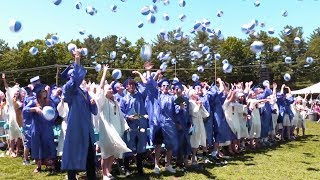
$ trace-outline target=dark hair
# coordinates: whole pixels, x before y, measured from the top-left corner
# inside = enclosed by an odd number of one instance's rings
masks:
[[[134,79],[129,79],[127,83],[126,82],[126,86],[131,85],[135,85],[136,87],[136,83]]]

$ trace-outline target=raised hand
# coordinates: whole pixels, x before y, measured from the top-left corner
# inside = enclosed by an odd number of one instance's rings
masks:
[[[94,99],[90,99],[90,104],[92,105],[96,104],[95,100]]]
[[[110,65],[107,64],[103,65],[103,71],[106,72],[108,71],[109,67],[109,66]]]
[[[138,74],[139,76],[140,72],[138,71],[132,71],[132,74],[137,75]]]
[[[75,49],[73,52],[73,54],[75,58],[75,60],[80,60],[81,54],[81,49]]]

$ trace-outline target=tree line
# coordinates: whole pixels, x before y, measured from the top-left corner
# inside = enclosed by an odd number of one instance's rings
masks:
[[[311,35],[305,39],[303,37],[303,27],[298,27],[287,26],[279,33],[279,37],[270,36],[267,32],[261,31],[257,34],[250,33],[246,39],[242,39],[235,37],[228,37],[224,39],[217,36],[212,37],[206,32],[195,32],[193,37],[183,35],[183,32],[179,32],[182,38],[176,38],[177,30],[169,31],[164,39],[160,34],[152,40],[152,56],[151,60],[155,65],[158,68],[162,62],[157,57],[160,52],[167,54],[171,57],[168,62],[168,67],[164,74],[167,78],[172,79],[176,76],[182,81],[187,83],[192,84],[191,76],[195,73],[199,75],[201,81],[214,82],[215,75],[223,79],[228,82],[252,81],[256,84],[261,82],[266,79],[280,83],[285,83],[296,89],[301,88],[319,82],[320,78],[319,74],[320,66],[319,60],[320,54],[320,28],[315,29]],[[88,54],[83,59],[83,65],[87,67],[93,67],[97,64],[109,64],[111,68],[117,68],[122,69],[123,79],[132,75],[130,69],[142,69],[144,62],[140,57],[140,48],[147,43],[142,37],[133,43],[123,37],[119,37],[112,35],[102,38],[89,35],[82,41],[78,39],[67,42],[60,42],[51,47],[47,47],[44,40],[38,39],[26,42],[20,41],[16,47],[9,47],[8,43],[0,39],[0,71],[6,72],[8,80],[13,85],[16,81],[23,86],[27,85],[31,77],[40,75],[43,82],[50,85],[56,83],[57,73],[61,72],[63,68],[50,65],[67,65],[72,63],[73,59],[72,54],[68,51],[67,47],[69,43],[73,43],[80,47],[84,47],[88,49]],[[190,56],[191,51],[197,51],[201,52],[201,44],[209,47],[212,58],[210,59],[205,55],[195,59]],[[250,49],[250,45],[255,41],[260,41],[264,43],[264,50],[259,54],[255,54]],[[98,82],[101,76],[101,72],[97,72],[92,68],[88,68],[87,80]],[[224,73],[222,69],[222,60],[227,59],[233,67],[232,73]],[[30,47],[37,47],[40,51],[35,55],[31,55],[29,51]],[[286,72],[291,75],[291,81],[284,81],[283,76]],[[115,59],[110,59],[110,52],[117,51],[117,55]],[[308,65],[306,62],[306,57],[311,57],[315,60]],[[205,68],[204,72],[198,72],[197,68],[200,64]],[[276,45],[281,45],[281,50],[277,52],[272,48]],[[221,59],[215,61],[214,54],[220,53]],[[295,37],[301,37],[301,43],[294,43]],[[285,57],[291,57],[292,63],[285,63]],[[286,33],[284,29],[291,29],[291,34]],[[62,80],[58,78],[58,85],[63,84]],[[177,59],[176,64],[170,61],[173,58]],[[44,39],[49,39],[52,34],[48,34]],[[22,72],[21,69],[27,69]],[[110,72],[108,76],[110,80]]]

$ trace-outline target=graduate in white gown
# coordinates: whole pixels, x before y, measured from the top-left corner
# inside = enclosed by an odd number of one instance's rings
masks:
[[[61,124],[61,129],[58,141],[57,152],[57,156],[62,156],[63,150],[63,148],[65,137],[67,126],[67,119],[69,111],[68,103],[64,102],[64,98],[62,96],[60,103],[58,104],[57,109],[59,116],[63,118],[63,120]]]
[[[8,118],[9,128],[8,132],[9,136],[10,144],[9,152],[11,157],[17,157],[20,149],[21,143],[22,134],[19,127],[15,106],[18,99],[20,88],[16,85],[13,87],[8,87],[8,85],[6,81],[5,74],[2,74],[2,77],[6,91],[6,95],[8,107]],[[14,152],[15,143],[17,143],[16,146],[16,151]]]
[[[251,119],[252,123],[251,128],[249,132],[249,135],[251,143],[250,143],[252,148],[255,148],[257,144],[261,134],[261,123],[260,108],[264,106],[264,102],[268,101],[265,99],[258,100],[257,97],[257,93],[253,91],[252,90],[249,94],[247,102],[248,102],[248,106],[249,110],[251,113]]]
[[[194,127],[194,131],[190,137],[190,142],[192,149],[192,164],[197,164],[196,158],[196,154],[197,150],[200,145],[204,147],[206,147],[206,133],[204,123],[204,119],[208,117],[209,117],[209,113],[202,104],[202,103],[199,99],[197,94],[195,90],[191,89],[189,92],[189,99],[190,97],[189,104],[189,114],[191,115],[192,121]]]
[[[273,83],[273,94],[266,98],[269,100],[272,111],[272,129],[269,133],[269,134],[271,138],[271,140],[275,140],[275,136],[278,130],[277,123],[277,122],[279,115],[279,107],[278,107],[276,95],[277,91],[276,88],[277,90],[277,84],[275,83]]]
[[[306,100],[308,95],[306,94],[304,98],[304,99],[300,96],[299,96],[295,98],[295,103],[292,105],[294,110],[293,112],[295,113],[294,116],[293,121],[295,122],[296,128],[296,135],[299,135],[299,128],[302,128],[302,134],[304,137],[305,133],[306,123],[307,109],[308,111],[306,104],[307,100]]]
[[[112,87],[109,85],[105,85],[106,73],[108,69],[108,66],[104,66],[103,75],[100,84],[100,88],[97,92],[97,98],[96,100],[98,108],[98,114],[101,116],[98,129],[99,135],[99,139],[98,146],[100,147],[102,160],[101,163],[103,176],[103,180],[112,178],[111,172],[111,168],[114,160],[114,158],[119,158],[122,154],[128,152],[132,151],[127,147],[125,142],[121,138],[126,130],[130,129],[129,128],[120,109],[118,102],[114,99]]]
[[[236,153],[240,153],[239,149],[235,148],[240,146],[240,139],[248,136],[248,132],[246,128],[241,128],[240,121],[243,121],[243,114],[248,112],[247,111],[247,106],[241,104],[236,101],[236,98],[237,90],[231,90],[229,93],[227,98],[223,105],[223,107],[227,122],[233,132],[237,137],[237,139],[232,141],[232,147],[234,152]]]

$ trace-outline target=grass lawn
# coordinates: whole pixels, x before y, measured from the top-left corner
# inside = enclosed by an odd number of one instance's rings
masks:
[[[153,169],[146,169],[146,176],[143,178],[134,176],[129,179],[193,179],[197,180],[204,179],[320,179],[320,124],[308,121],[307,124],[306,136],[303,138],[301,137],[294,141],[279,144],[273,147],[259,150],[255,152],[247,152],[242,156],[234,157],[228,160],[228,164],[224,166],[211,165],[205,165],[202,170],[189,170],[187,173],[179,172],[174,176],[164,172],[159,176],[153,175]],[[66,174],[59,174],[51,175],[45,172],[39,174],[35,174],[32,172],[35,167],[34,165],[28,166],[23,166],[21,158],[14,159],[7,157],[2,157],[0,160],[0,179],[64,179]],[[130,178],[118,177],[116,179],[128,179]]]

